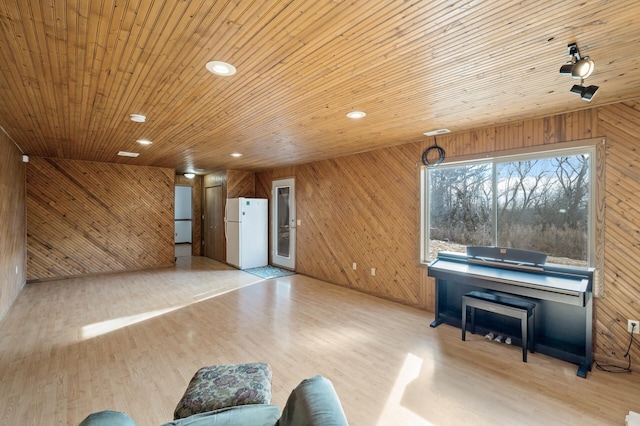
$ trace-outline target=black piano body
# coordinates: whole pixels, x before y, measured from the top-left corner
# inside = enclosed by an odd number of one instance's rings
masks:
[[[431,328],[443,323],[461,328],[462,296],[471,291],[477,290],[506,295],[535,303],[535,351],[579,365],[577,375],[585,378],[592,365],[592,322],[593,318],[592,297],[593,268],[582,268],[545,263],[546,256],[536,252],[496,247],[469,247],[466,254],[443,252],[428,266],[428,275],[436,278],[436,312]],[[516,340],[520,336],[517,320],[488,312],[483,312],[476,315],[477,334],[498,330],[512,330]]]

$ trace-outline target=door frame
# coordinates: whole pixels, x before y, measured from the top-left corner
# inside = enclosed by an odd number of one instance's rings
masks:
[[[296,235],[297,231],[295,187],[295,178],[272,180],[272,216],[271,225],[272,233],[271,256],[271,261],[273,265],[281,267],[295,271],[296,257]],[[289,187],[289,235],[289,257],[278,256],[278,213],[277,188]]]

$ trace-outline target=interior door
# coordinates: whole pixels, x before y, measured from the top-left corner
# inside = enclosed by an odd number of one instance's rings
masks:
[[[193,209],[192,204],[192,194],[193,188],[190,186],[175,186],[175,195],[174,199],[175,213],[175,244],[187,243],[192,244],[192,213]]]
[[[224,224],[224,199],[221,185],[205,188],[205,212],[204,225],[205,233],[204,237],[205,243],[204,249],[205,256],[217,260],[221,262],[225,262],[225,247]]]
[[[272,249],[272,264],[283,267],[288,269],[295,270],[296,227],[295,198],[295,182],[293,178],[288,179],[278,180],[272,182]]]

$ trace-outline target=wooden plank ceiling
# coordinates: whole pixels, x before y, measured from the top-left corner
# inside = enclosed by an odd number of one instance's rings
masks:
[[[166,167],[202,173],[223,169],[257,170],[298,164],[422,140],[426,131],[447,127],[455,132],[580,109],[639,97],[640,1],[545,0],[526,2],[478,0],[451,1],[291,0],[216,1],[212,0],[0,0],[0,125],[27,155]],[[583,56],[588,55],[596,62],[595,71],[586,83],[601,86],[591,104],[568,91],[576,81],[558,71],[568,59],[567,43],[577,42]],[[208,72],[204,65],[211,60],[227,61],[237,68],[235,76],[219,77]],[[367,117],[354,121],[344,115],[351,110],[365,110]],[[128,118],[132,112],[147,115],[146,123],[133,123]],[[138,158],[117,157],[119,150],[139,152]],[[136,143],[137,138],[154,141],[148,147]],[[234,151],[244,154],[239,159],[230,156]]]

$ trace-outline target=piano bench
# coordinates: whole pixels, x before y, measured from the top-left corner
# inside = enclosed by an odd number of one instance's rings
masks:
[[[523,362],[527,362],[527,348],[533,353],[535,346],[535,303],[505,297],[486,292],[476,291],[472,291],[462,296],[462,341],[466,340],[467,308],[471,308],[471,332],[475,333],[475,309],[481,309],[514,318],[520,319],[522,336]]]

